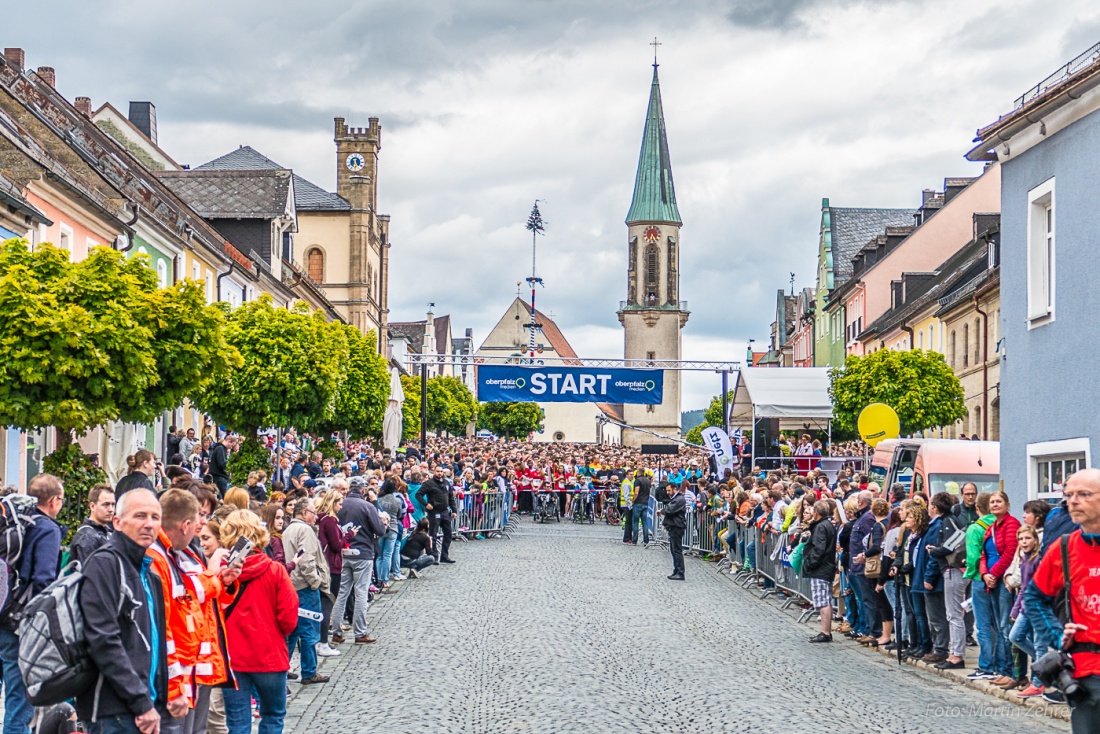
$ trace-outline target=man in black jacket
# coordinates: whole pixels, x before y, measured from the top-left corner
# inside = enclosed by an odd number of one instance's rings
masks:
[[[227,436],[212,447],[209,462],[209,473],[218,489],[219,497],[223,497],[229,486],[230,476],[227,467],[229,456],[236,448],[237,440],[236,436]]]
[[[94,486],[88,495],[89,513],[87,517],[74,534],[70,542],[70,560],[78,561],[83,565],[94,551],[107,542],[113,530],[112,523],[115,506],[115,497],[111,487],[105,484]]]
[[[161,579],[150,570],[151,560],[145,550],[156,540],[161,524],[161,508],[154,494],[145,489],[133,489],[120,499],[113,521],[115,531],[105,546],[106,550],[91,557],[84,569],[85,580],[80,589],[80,604],[84,615],[89,655],[103,677],[102,685],[94,686],[76,697],[79,720],[88,723],[95,717],[98,724],[89,731],[150,734],[159,730],[161,718],[168,714],[179,716],[186,714],[187,702],[183,696],[170,704],[167,700],[168,681],[164,600]]]
[[[448,555],[452,539],[452,521],[457,515],[457,508],[452,490],[444,478],[444,466],[437,464],[430,479],[424,482],[416,494],[416,498],[425,507],[429,521],[429,536],[434,539],[441,527],[443,532],[442,544],[435,554],[440,563],[455,563]]]
[[[338,514],[338,520],[342,528],[357,530],[343,553],[343,564],[339,592],[330,619],[335,621],[333,639],[337,644],[344,642],[344,636],[339,633],[339,621],[344,619],[348,600],[353,592],[355,597],[353,623],[356,644],[371,644],[377,640],[368,634],[367,618],[370,582],[374,566],[376,539],[385,534],[386,528],[377,509],[365,496],[367,481],[362,477],[351,477],[349,485],[350,490]]]
[[[821,632],[809,641],[815,643],[832,642],[831,628],[832,620],[832,584],[837,572],[837,539],[836,530],[832,522],[832,503],[821,499],[813,505],[813,520],[806,531],[802,533],[802,542],[806,543],[803,553],[802,575],[810,580],[811,593],[813,606],[818,610],[820,616]]]
[[[685,580],[685,572],[683,552],[683,536],[686,529],[686,503],[679,484],[668,484],[665,491],[670,492],[669,499],[663,509],[663,525],[668,533],[670,552],[674,563],[673,573],[667,577],[671,580]]]

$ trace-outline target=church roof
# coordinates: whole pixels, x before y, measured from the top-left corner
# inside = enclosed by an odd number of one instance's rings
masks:
[[[653,221],[682,224],[676,202],[661,99],[656,63],[654,69],[646,122],[644,130],[632,201],[625,223]]]
[[[336,194],[327,191],[296,174],[293,174],[295,201],[295,208],[300,211],[350,211],[350,204],[344,199]],[[268,170],[285,168],[248,146],[242,146],[238,149],[195,168],[196,171],[219,170]]]
[[[208,170],[200,171],[159,171],[153,173],[205,219],[239,218],[244,219],[276,219],[286,214],[291,192],[291,174],[289,170],[273,169],[269,170],[229,171]]]

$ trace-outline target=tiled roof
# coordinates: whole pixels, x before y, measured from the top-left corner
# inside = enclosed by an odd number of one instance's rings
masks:
[[[265,170],[205,170],[156,172],[156,176],[167,185],[203,217],[209,219],[239,218],[244,219],[273,219],[283,216],[286,212],[291,186],[291,171],[283,169]]]
[[[912,225],[915,209],[890,209],[830,207],[832,257],[834,277],[834,288],[838,288],[852,276],[852,260],[871,239],[884,232],[886,227]]]
[[[424,346],[424,336],[427,320],[412,322],[388,322],[387,329],[391,335],[398,334],[406,338],[409,342],[409,349],[416,353],[422,353]],[[442,354],[441,349],[446,347],[451,325],[451,318],[448,314],[434,317],[434,335],[437,354]],[[454,344],[452,340],[452,348]]]
[[[23,197],[17,186],[0,174],[0,201],[19,212],[29,217],[34,221],[51,227],[53,223],[44,214]]]
[[[350,211],[350,205],[346,200],[334,193],[329,192],[294,173],[295,203],[296,209],[303,211]],[[285,168],[248,146],[242,146],[238,149],[195,168],[196,171],[217,170],[268,170]]]

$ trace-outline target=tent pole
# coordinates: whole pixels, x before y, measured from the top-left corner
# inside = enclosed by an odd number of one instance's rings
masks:
[[[723,371],[721,374],[722,396],[723,429],[728,437],[729,432],[729,416],[728,393],[728,371]]]

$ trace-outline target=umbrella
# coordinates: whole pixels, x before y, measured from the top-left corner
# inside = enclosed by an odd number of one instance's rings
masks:
[[[404,396],[399,375],[397,369],[392,369],[390,376],[390,393],[384,415],[383,426],[383,443],[386,448],[395,451],[401,439],[403,427],[402,404],[404,400]]]

